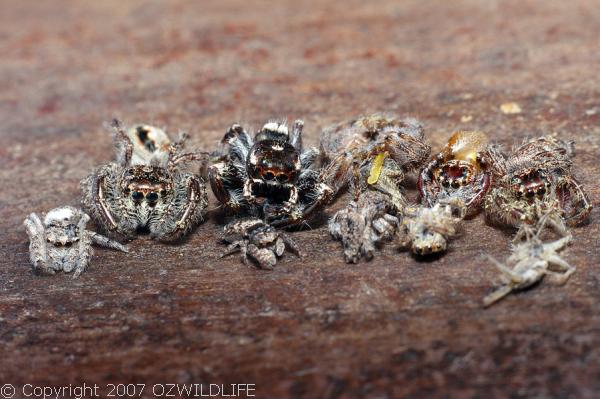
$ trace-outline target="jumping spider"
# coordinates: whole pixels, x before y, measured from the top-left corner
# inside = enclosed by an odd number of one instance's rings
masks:
[[[231,125],[222,140],[225,149],[217,162],[209,167],[208,173],[212,191],[228,213],[241,214],[262,218],[268,223],[276,227],[297,225],[305,221],[328,201],[331,195],[331,190],[327,185],[320,182],[318,172],[315,168],[319,152],[314,148],[303,150],[302,139],[303,120],[296,120],[291,127],[291,135],[284,123],[269,121],[256,134],[254,139],[238,124]]]
[[[347,208],[336,213],[329,223],[329,230],[333,237],[342,241],[346,262],[356,262],[363,256],[368,259],[372,258],[374,249],[394,235],[399,225],[398,218],[406,204],[406,200],[401,188],[406,174],[420,167],[426,160],[431,148],[424,142],[423,128],[420,122],[412,118],[400,119],[388,116],[372,115],[335,126],[324,130],[321,139],[321,145],[324,161],[328,164],[323,171],[322,178],[325,183],[332,187],[336,194],[348,185],[355,196]]]
[[[485,307],[492,305],[513,291],[527,288],[538,282],[546,275],[556,276],[558,284],[564,284],[575,271],[576,269],[559,256],[558,252],[566,247],[572,240],[572,236],[568,234],[554,241],[544,243],[540,236],[549,218],[549,213],[540,218],[536,225],[537,232],[529,224],[522,224],[517,235],[524,240],[514,245],[505,265],[490,256],[487,257],[498,269],[502,273],[501,278],[502,286],[484,298],[483,302]]]
[[[449,239],[457,234],[461,222],[467,209],[462,202],[456,199],[449,202],[437,202],[433,207],[419,206],[407,206],[403,208],[402,222],[398,234],[399,247],[405,249],[410,249],[412,253],[418,256],[426,256],[441,253],[447,251],[447,243]]]
[[[560,209],[568,226],[575,226],[585,222],[592,209],[592,205],[581,185],[571,173],[573,151],[573,143],[560,140],[552,136],[544,136],[526,141],[506,159],[500,152],[492,154],[490,162],[494,175],[494,186],[486,197],[485,204],[486,217],[493,223],[517,227],[523,223],[533,224],[537,221],[539,212],[535,209],[540,208],[548,211],[554,208]]]
[[[272,270],[276,264],[277,258],[282,256],[287,247],[298,256],[301,256],[300,250],[291,239],[284,233],[265,223],[262,219],[253,218],[249,219],[242,219],[234,221],[225,226],[224,231],[225,242],[230,243],[224,256],[240,251],[244,264],[248,264],[250,259],[261,268]]]
[[[453,134],[444,148],[419,174],[418,187],[423,204],[431,208],[439,201],[446,201],[454,199],[458,199],[463,202],[466,210],[465,217],[472,217],[480,211],[484,198],[490,187],[491,177],[487,169],[487,161],[486,156],[488,151],[496,151],[495,147],[489,147],[487,138],[484,133],[476,131],[458,131]]]
[[[34,271],[52,275],[59,271],[63,271],[67,273],[74,271],[73,278],[78,277],[87,267],[93,251],[90,244],[94,244],[122,251],[128,252],[127,247],[94,232],[86,230],[86,225],[89,220],[89,216],[80,210],[70,206],[64,206],[50,210],[42,219],[37,214],[32,213],[25,219],[24,223],[30,242],[30,258]]]
[[[81,182],[84,206],[95,220],[107,231],[131,239],[140,231],[149,231],[152,238],[164,241],[171,241],[186,234],[203,219],[203,214],[208,202],[205,184],[199,176],[184,171],[184,165],[192,161],[203,159],[203,153],[182,153],[187,135],[183,135],[177,142],[171,142],[162,130],[144,125],[135,126],[128,130],[116,119],[112,123],[117,151],[117,160],[100,167]]]

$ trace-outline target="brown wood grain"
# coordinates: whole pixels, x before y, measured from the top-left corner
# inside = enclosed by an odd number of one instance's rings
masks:
[[[492,290],[496,272],[481,256],[507,257],[510,233],[486,225],[482,217],[469,221],[447,255],[433,262],[418,262],[388,245],[372,263],[344,264],[339,244],[331,240],[322,221],[293,235],[307,256],[300,260],[287,253],[273,272],[247,268],[236,256],[220,259],[220,224],[213,216],[180,245],[155,244],[145,237],[132,242],[130,255],[98,249],[87,272],[75,281],[68,275],[42,277],[31,274],[22,220],[28,213],[79,202],[78,181],[95,166],[112,158],[110,137],[101,124],[117,114],[127,122],[145,122],[191,132],[190,145],[211,150],[230,123],[238,121],[257,127],[270,117],[304,118],[307,143],[316,145],[321,128],[365,113],[383,111],[418,117],[426,123],[426,137],[437,151],[455,129],[480,129],[508,147],[534,135],[554,132],[577,143],[576,171],[596,205],[600,196],[597,174],[600,142],[600,50],[600,9],[595,1],[545,2],[295,1],[127,2],[113,0],[100,2],[3,2],[0,18],[0,224],[0,384],[102,384],[118,382],[256,384],[258,398],[515,397],[591,398],[600,395],[600,301],[598,208],[593,212],[591,225],[574,230],[575,242],[563,255],[578,270],[564,288],[544,282],[532,290],[513,296],[484,311],[480,299]],[[503,114],[499,105],[513,100],[523,108],[521,114]],[[342,198],[326,213],[330,215],[347,199]]]

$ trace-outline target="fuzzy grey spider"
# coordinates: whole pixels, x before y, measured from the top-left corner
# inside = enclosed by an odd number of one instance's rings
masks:
[[[522,224],[517,235],[522,241],[513,245],[510,255],[505,265],[489,255],[487,257],[498,270],[502,273],[501,278],[502,286],[484,298],[483,303],[485,307],[492,305],[513,291],[526,289],[538,282],[546,275],[551,275],[556,278],[555,282],[561,285],[566,282],[576,269],[559,256],[558,252],[571,243],[573,237],[568,233],[559,239],[545,243],[541,238],[541,234],[544,230],[547,223],[552,223],[551,211],[540,218],[535,229],[530,225]],[[557,226],[552,226],[555,230]]]
[[[282,256],[286,248],[290,250],[298,256],[301,256],[300,250],[292,240],[284,233],[267,224],[260,219],[254,218],[235,220],[224,227],[224,240],[229,243],[227,250],[223,257],[239,251],[242,255],[242,259],[245,264],[248,264],[250,259],[256,263],[260,268],[267,269],[273,269],[277,262],[277,258]]]
[[[42,219],[36,213],[32,213],[23,221],[30,241],[30,258],[34,271],[51,275],[59,271],[63,271],[67,273],[74,271],[73,278],[78,277],[87,267],[93,251],[90,244],[94,244],[126,252],[129,252],[126,246],[86,229],[86,225],[89,220],[89,216],[80,210],[70,206],[64,206],[50,210]]]
[[[315,162],[320,154],[315,148],[304,150],[302,143],[303,120],[296,120],[291,127],[291,133],[284,123],[270,121],[257,132],[254,139],[238,124],[231,125],[222,140],[224,147],[216,163],[209,167],[208,174],[213,192],[226,211],[231,214],[263,218],[268,223],[277,227],[297,225],[303,223],[316,211],[329,201],[331,190],[327,185],[321,183]]]
[[[177,142],[171,142],[162,130],[144,125],[135,126],[127,130],[120,121],[114,120],[112,124],[115,134],[117,153],[117,160],[98,168],[81,182],[84,207],[105,231],[130,239],[140,232],[148,231],[152,237],[162,241],[171,241],[182,237],[202,221],[208,201],[205,185],[201,177],[184,170],[184,166],[191,161],[205,159],[205,154],[199,152],[183,153],[183,147],[188,135],[183,135]]]

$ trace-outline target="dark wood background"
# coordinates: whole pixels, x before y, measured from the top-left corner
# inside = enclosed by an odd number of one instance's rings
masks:
[[[220,260],[219,225],[213,216],[180,245],[156,244],[143,237],[131,243],[131,255],[98,249],[89,270],[75,281],[69,275],[33,276],[28,263],[27,238],[21,223],[27,213],[79,202],[78,181],[95,166],[112,158],[111,140],[101,123],[116,115],[131,123],[141,121],[192,133],[191,145],[211,149],[231,122],[240,121],[258,128],[268,117],[304,118],[307,142],[316,146],[321,128],[365,113],[385,111],[422,118],[433,149],[438,151],[454,129],[480,129],[508,147],[527,137],[554,132],[577,143],[576,171],[596,205],[600,197],[597,172],[600,141],[600,9],[598,1],[540,2],[518,1],[386,1],[298,1],[128,2],[4,1],[0,15],[0,180],[0,385],[139,382],[155,383],[253,383],[262,398],[445,397],[598,397],[600,393],[600,279],[598,274],[599,210],[593,211],[591,224],[574,231],[575,242],[563,255],[578,270],[564,288],[545,283],[484,310],[480,299],[492,290],[497,273],[481,254],[506,258],[510,233],[486,225],[482,217],[469,221],[447,255],[435,262],[418,262],[388,245],[372,263],[344,264],[339,244],[331,240],[322,221],[312,230],[292,233],[307,254],[303,260],[286,254],[273,272],[245,267],[236,256]],[[499,106],[514,101],[523,108],[520,114],[503,114]],[[346,201],[344,197],[326,212],[330,215]]]

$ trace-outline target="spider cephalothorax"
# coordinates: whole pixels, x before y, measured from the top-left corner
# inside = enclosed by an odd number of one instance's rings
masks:
[[[275,226],[293,225],[301,223],[330,198],[331,189],[319,181],[319,174],[314,165],[319,153],[316,149],[303,150],[301,134],[304,122],[296,120],[291,129],[291,135],[285,123],[269,122],[258,131],[253,139],[238,123],[230,127],[222,140],[225,150],[217,162],[210,166],[208,172],[212,190],[217,198],[229,213],[250,215],[263,218],[269,223]]]
[[[550,211],[555,208],[559,208],[567,224],[572,226],[582,224],[591,212],[592,206],[583,188],[571,173],[573,151],[573,143],[563,141],[551,136],[544,136],[539,138],[528,140],[507,157],[499,153],[492,154],[490,165],[494,173],[494,184],[485,201],[485,209],[488,219],[494,223],[505,224],[517,227],[522,223],[535,223],[541,212]]]
[[[83,204],[104,229],[113,233],[130,238],[139,232],[148,231],[154,239],[167,240],[177,239],[188,232],[201,221],[208,201],[205,186],[201,177],[183,170],[183,165],[191,161],[203,159],[202,153],[181,153],[186,135],[176,142],[171,142],[162,130],[144,125],[139,125],[126,130],[119,121],[115,120],[113,125],[118,153],[117,161],[100,167],[81,182],[84,195]]]
[[[453,134],[444,148],[421,172],[419,176],[418,186],[423,203],[432,208],[439,200],[446,201],[455,198],[459,199],[465,204],[466,216],[472,216],[479,211],[483,200],[490,186],[491,177],[487,167],[486,155],[488,151],[495,151],[495,148],[489,147],[487,138],[484,133],[476,131],[458,131]]]
[[[32,213],[25,219],[24,224],[30,240],[30,257],[34,271],[52,275],[58,271],[70,272],[74,271],[74,277],[78,276],[87,268],[92,252],[91,244],[95,244],[127,252],[127,247],[91,231],[85,229],[90,217],[80,210],[70,206],[63,206],[50,211],[41,219],[37,214]]]

